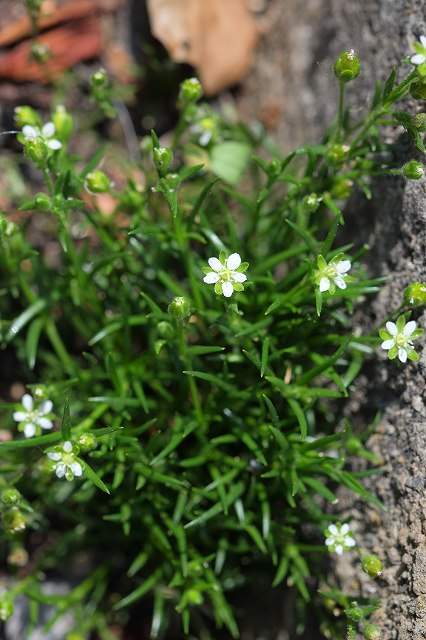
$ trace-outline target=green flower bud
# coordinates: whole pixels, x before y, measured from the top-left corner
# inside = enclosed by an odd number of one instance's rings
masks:
[[[333,67],[334,74],[340,81],[345,83],[354,80],[360,73],[360,60],[353,50],[342,52],[337,59]]]
[[[405,304],[414,307],[418,307],[426,304],[426,283],[416,282],[411,284],[405,289],[404,294],[404,300]]]
[[[90,82],[92,86],[97,88],[106,87],[108,84],[108,77],[106,72],[105,69],[99,69],[99,70],[92,74],[90,81]]]
[[[18,128],[21,128],[26,125],[32,125],[30,126],[40,127],[41,125],[39,116],[35,110],[29,106],[23,105],[15,108],[14,113],[14,117],[15,123]]]
[[[39,193],[34,196],[33,203],[34,208],[40,210],[49,210],[51,206],[51,200],[49,196],[47,194],[43,193]]]
[[[184,595],[185,600],[191,605],[201,605],[203,602],[203,597],[201,593],[197,590],[192,588],[187,590]]]
[[[52,120],[55,126],[55,131],[62,142],[68,140],[72,132],[73,126],[73,119],[71,114],[67,112],[63,105],[58,105],[55,111],[52,116]]]
[[[411,180],[418,180],[423,178],[424,174],[424,169],[423,165],[419,162],[414,160],[411,160],[403,165],[402,170],[402,174],[406,179]]]
[[[171,150],[165,147],[158,147],[153,149],[153,160],[155,168],[160,172],[166,171],[173,159],[173,155]]]
[[[41,385],[37,385],[37,386],[33,388],[33,395],[39,400],[43,400],[47,399],[49,395],[48,391],[45,386]]]
[[[381,636],[380,629],[375,625],[369,624],[365,624],[363,633],[364,635],[365,640],[380,640]]]
[[[281,167],[281,163],[279,160],[275,159],[271,159],[268,163],[266,169],[268,176],[272,177],[276,176],[280,173]]]
[[[101,171],[97,170],[89,173],[86,177],[85,184],[86,189],[91,193],[104,193],[110,191],[111,187],[111,183],[109,179],[106,174]]]
[[[37,166],[44,166],[45,163],[49,155],[49,150],[44,140],[40,137],[36,138],[25,140],[24,146],[25,152],[28,158]]]
[[[317,211],[321,203],[321,199],[316,193],[312,193],[307,195],[303,198],[302,203],[303,208],[306,213],[313,213]]]
[[[350,149],[349,145],[341,144],[336,144],[331,145],[327,153],[328,159],[334,164],[340,164],[345,160]]]
[[[163,338],[168,339],[172,339],[175,335],[175,328],[169,322],[165,321],[162,321],[158,323],[157,328],[159,335]]]
[[[352,191],[353,187],[353,181],[347,178],[338,177],[331,190],[331,196],[336,199],[341,200],[347,199],[350,195]]]
[[[37,42],[31,45],[31,57],[37,62],[42,63],[46,63],[50,59],[51,55],[51,50],[49,46],[43,43],[37,43]]]
[[[190,302],[188,298],[183,296],[179,296],[174,298],[168,308],[168,311],[172,316],[176,320],[181,321],[187,318],[190,314]]]
[[[201,84],[197,78],[190,78],[183,81],[180,86],[179,94],[178,99],[178,103],[181,108],[193,103],[197,102],[201,97],[203,93]]]
[[[373,554],[363,557],[361,562],[363,571],[371,577],[375,578],[381,575],[383,567],[383,564],[378,556]]]
[[[6,621],[12,616],[14,612],[14,608],[13,603],[4,595],[0,597],[0,621],[4,622]]]
[[[419,78],[411,84],[409,90],[412,97],[417,100],[426,100],[426,82],[424,78]]]
[[[21,511],[17,507],[13,507],[3,513],[2,518],[3,524],[8,533],[17,533],[25,529],[26,525],[25,518]]]
[[[1,499],[4,504],[8,506],[13,506],[17,505],[20,501],[22,496],[19,491],[15,488],[11,488],[4,489],[1,495]]]
[[[350,607],[344,610],[345,615],[351,620],[354,622],[358,622],[364,619],[364,614],[363,610],[359,607],[358,607],[356,602],[352,602]]]
[[[77,441],[78,445],[81,449],[83,452],[87,452],[96,448],[97,446],[97,442],[95,437],[90,433],[85,433],[80,435]]]

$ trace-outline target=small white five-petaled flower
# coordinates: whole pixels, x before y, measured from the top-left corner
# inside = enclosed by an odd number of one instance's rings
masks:
[[[337,254],[328,264],[322,255],[318,255],[317,262],[318,269],[315,274],[315,281],[318,286],[321,293],[328,291],[332,296],[336,290],[336,286],[340,289],[346,289],[347,285],[347,282],[353,279],[346,275],[351,267],[351,262],[347,259],[341,259],[344,254]]]
[[[13,419],[20,424],[18,424],[18,430],[23,431],[26,438],[29,438],[41,434],[41,429],[50,429],[54,426],[52,422],[47,416],[51,413],[53,405],[51,401],[46,399],[37,406],[35,406],[33,397],[29,394],[24,394],[21,400],[21,409],[13,413]]]
[[[203,281],[208,284],[214,284],[215,293],[219,295],[223,294],[226,297],[230,297],[234,291],[240,291],[244,290],[243,282],[247,281],[247,277],[244,273],[248,267],[248,262],[241,262],[241,256],[237,253],[232,253],[228,258],[226,252],[221,252],[218,258],[213,257],[209,258],[208,263],[211,268],[203,267],[204,276]]]
[[[414,361],[419,361],[419,354],[414,349],[412,341],[423,334],[423,330],[417,327],[416,321],[405,322],[404,314],[397,319],[396,324],[393,322],[386,322],[386,328],[380,330],[379,335],[385,341],[380,345],[384,350],[388,350],[388,358],[392,360],[398,357],[401,362],[405,363],[408,359]]]
[[[414,42],[413,47],[416,52],[410,59],[411,63],[418,67],[421,66],[422,68],[420,71],[422,75],[426,75],[426,36],[421,34],[420,38],[420,42]]]
[[[328,526],[325,532],[326,539],[325,543],[329,550],[329,551],[337,553],[338,555],[342,555],[343,551],[348,550],[356,545],[355,540],[348,524],[335,523]]]
[[[58,150],[62,147],[62,143],[57,139],[54,138],[55,132],[55,126],[53,122],[48,122],[41,128],[31,125],[23,125],[22,132],[26,140],[36,140],[41,138],[45,143],[50,150]]]
[[[61,478],[65,476],[66,480],[72,481],[74,477],[82,476],[83,470],[81,464],[77,458],[77,454],[79,453],[79,447],[68,440],[61,445],[54,448],[54,450],[47,453],[47,457],[54,462],[53,468],[58,478]]]

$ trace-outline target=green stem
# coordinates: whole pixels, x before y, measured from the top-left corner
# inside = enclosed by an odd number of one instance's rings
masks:
[[[336,133],[336,141],[339,142],[341,138],[343,131],[344,109],[344,98],[346,83],[341,81],[339,83],[339,91],[338,114],[338,119]]]
[[[190,282],[192,294],[195,301],[195,304],[198,310],[204,310],[204,303],[199,290],[199,284],[195,276],[195,275],[189,249],[189,245],[187,237],[182,225],[180,210],[179,208],[177,214],[174,218],[175,237],[182,255],[186,269]]]
[[[193,377],[188,375],[188,382],[196,417],[200,425],[205,429],[206,427],[206,422],[197,385]],[[184,331],[183,325],[180,321],[178,325],[179,346],[182,359],[186,370],[192,370],[192,365],[191,358],[188,352],[185,334]]]

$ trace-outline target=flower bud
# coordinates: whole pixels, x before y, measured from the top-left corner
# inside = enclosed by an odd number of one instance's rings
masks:
[[[50,47],[46,44],[36,42],[31,45],[31,57],[37,62],[42,63],[46,63],[50,58],[52,54]]]
[[[201,593],[196,589],[193,588],[186,590],[184,596],[187,602],[191,605],[201,605],[203,602],[203,597]]]
[[[47,194],[43,193],[39,193],[34,196],[33,203],[33,207],[38,210],[49,210],[51,206],[51,200],[49,196]]]
[[[18,504],[22,497],[19,491],[15,488],[11,487],[4,490],[1,495],[1,500],[5,505],[9,506],[13,506]]]
[[[102,87],[106,87],[108,84],[108,78],[105,69],[99,69],[99,70],[92,74],[90,81],[91,85],[98,88]]]
[[[406,179],[411,180],[418,180],[424,177],[424,169],[423,165],[419,162],[414,160],[411,160],[403,165],[402,170],[402,174]]]
[[[364,632],[363,632],[365,640],[380,640],[381,636],[380,629],[375,625],[369,624],[365,624],[364,628]]]
[[[12,602],[4,595],[3,594],[0,598],[0,621],[4,622],[6,621],[13,615],[14,611],[14,607]]]
[[[95,437],[90,433],[84,433],[79,436],[79,437],[77,441],[78,445],[81,449],[83,452],[87,452],[96,448],[97,446],[97,442]]]
[[[359,607],[358,607],[356,602],[352,602],[350,607],[344,610],[345,615],[351,620],[355,622],[359,622],[360,621],[364,618],[364,614],[363,610]]]
[[[347,199],[350,195],[352,191],[353,187],[353,181],[350,179],[341,177],[337,177],[335,182],[330,192],[332,197],[338,200],[342,200]]]
[[[106,174],[99,170],[88,173],[84,183],[87,190],[91,193],[104,193],[110,191],[111,187],[111,183],[109,179]]]
[[[181,108],[193,103],[197,102],[201,97],[203,92],[202,89],[201,84],[197,78],[190,78],[183,81],[180,86],[179,94],[178,99],[178,103]]]
[[[171,314],[174,319],[180,321],[186,319],[190,314],[190,302],[188,298],[183,296],[179,296],[174,298],[168,308],[168,312]]]
[[[268,163],[266,169],[268,176],[273,177],[277,176],[280,173],[281,169],[281,163],[279,160],[275,159],[271,159]]]
[[[426,283],[416,282],[411,284],[405,289],[404,294],[404,300],[405,304],[414,307],[418,307],[426,304]]]
[[[334,74],[340,81],[345,83],[354,80],[360,73],[360,61],[354,50],[350,50],[342,53],[337,59],[333,67]]]
[[[175,333],[175,328],[169,322],[165,321],[162,321],[158,323],[157,328],[159,335],[163,338],[167,339],[171,339],[174,337]]]
[[[321,199],[316,193],[312,193],[307,195],[303,198],[302,203],[303,208],[306,213],[313,213],[317,211],[320,205]]]
[[[426,100],[426,82],[424,78],[419,78],[410,85],[410,93],[413,98],[417,100]]]
[[[21,511],[16,507],[12,507],[3,513],[2,518],[3,524],[5,528],[8,533],[17,533],[25,529],[26,525],[25,518]]]
[[[160,172],[166,171],[173,159],[173,155],[171,150],[165,147],[158,147],[153,149],[153,160],[155,168]]]
[[[373,554],[363,557],[361,562],[363,571],[371,577],[375,578],[381,575],[383,567],[383,564],[378,556]]]
[[[17,106],[14,111],[14,117],[15,123],[18,128],[22,128],[23,126],[28,125],[39,127],[40,125],[40,119],[37,113],[34,109],[27,105]]]
[[[350,149],[349,145],[343,144],[337,144],[337,143],[330,146],[327,155],[328,159],[334,164],[340,164],[345,160]]]
[[[28,158],[37,166],[44,165],[49,155],[49,150],[44,140],[40,137],[36,138],[25,140],[24,146],[25,152]]]
[[[63,105],[58,105],[55,111],[52,116],[52,120],[55,126],[55,131],[62,142],[68,140],[72,132],[73,126],[73,119],[71,114],[67,112]]]

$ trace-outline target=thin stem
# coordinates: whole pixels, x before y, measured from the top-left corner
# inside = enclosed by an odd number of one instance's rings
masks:
[[[197,385],[193,377],[188,375],[188,382],[196,417],[200,425],[204,428],[206,428],[206,422]],[[178,328],[179,346],[182,359],[186,370],[192,370],[192,365],[191,358],[188,352],[186,338],[182,323],[178,323]]]

